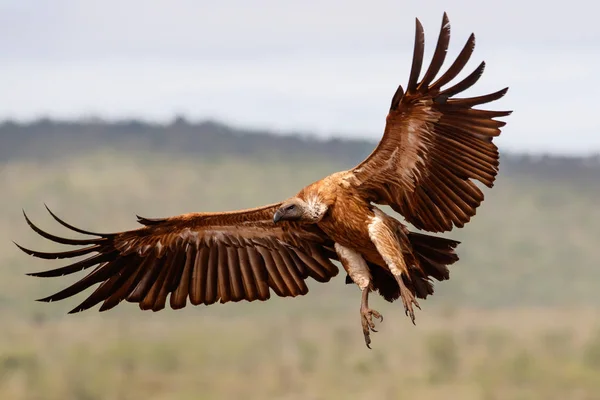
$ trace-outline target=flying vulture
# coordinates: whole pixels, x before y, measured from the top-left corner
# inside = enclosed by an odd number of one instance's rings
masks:
[[[441,281],[449,278],[448,266],[458,260],[455,249],[460,242],[409,230],[405,225],[375,205],[388,205],[417,229],[432,232],[443,232],[462,227],[472,218],[484,197],[476,181],[492,188],[498,171],[499,152],[492,140],[506,123],[495,119],[509,115],[511,111],[489,111],[473,107],[500,99],[508,88],[487,95],[460,98],[456,96],[475,84],[484,70],[484,62],[458,83],[451,83],[464,68],[474,49],[475,39],[472,34],[451,66],[436,80],[446,57],[450,36],[450,22],[444,13],[438,41],[429,67],[420,79],[424,53],[424,29],[417,18],[412,66],[406,90],[399,86],[392,99],[383,136],[375,150],[356,167],[330,175],[301,189],[295,196],[278,203],[240,211],[192,213],[157,219],[138,217],[141,228],[117,233],[94,233],[70,225],[48,210],[57,222],[86,237],[77,239],[59,237],[41,230],[24,215],[30,227],[43,237],[63,245],[84,246],[73,250],[49,253],[18,247],[29,255],[45,259],[88,257],[64,267],[30,274],[39,277],[56,277],[94,268],[83,278],[60,292],[39,300],[47,302],[65,299],[98,284],[95,290],[70,313],[84,311],[102,302],[100,311],[109,310],[124,300],[137,303],[142,310],[158,311],[165,308],[168,297],[171,309],[182,309],[189,302],[194,305],[270,299],[271,294],[294,297],[308,293],[307,277],[325,283],[338,274],[338,268],[332,261],[339,261],[347,273],[346,283],[355,283],[362,291],[360,313],[365,342],[370,349],[370,331],[375,331],[374,317],[383,321],[382,315],[368,306],[369,292],[376,291],[390,303],[400,298],[407,314],[414,324],[414,307],[420,308],[417,298],[424,299],[433,292],[432,278]]]

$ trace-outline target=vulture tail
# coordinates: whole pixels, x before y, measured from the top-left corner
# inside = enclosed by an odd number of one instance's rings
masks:
[[[435,236],[413,232],[408,232],[408,238],[412,247],[412,252],[417,262],[418,266],[427,277],[432,277],[439,281],[441,281],[449,279],[449,271],[447,266],[455,263],[459,258],[454,250],[460,242]]]

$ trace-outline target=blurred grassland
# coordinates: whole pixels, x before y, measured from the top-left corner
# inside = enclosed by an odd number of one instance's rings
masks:
[[[67,232],[45,213],[43,201],[65,220],[85,229],[106,232],[136,228],[135,213],[153,218],[193,211],[214,211],[252,207],[290,197],[304,185],[347,166],[326,158],[279,157],[269,154],[259,157],[236,157],[220,154],[199,159],[175,154],[105,149],[43,161],[14,160],[0,165],[0,266],[0,315],[0,398],[5,399],[320,399],[434,399],[600,399],[600,274],[598,251],[600,232],[599,187],[580,189],[570,181],[546,181],[502,175],[469,225],[444,235],[464,241],[458,249],[461,261],[452,268],[450,281],[436,284],[436,294],[422,303],[415,328],[405,316],[400,303],[390,304],[374,296],[371,305],[386,317],[373,337],[373,351],[364,348],[358,313],[360,297],[357,287],[344,284],[343,273],[326,285],[311,282],[309,295],[292,299],[273,298],[266,303],[243,303],[190,308],[178,311],[141,312],[132,304],[123,304],[108,313],[65,314],[84,297],[47,304],[32,301],[63,287],[80,276],[34,280],[23,273],[62,265],[60,261],[39,261],[21,254],[10,241],[46,251],[58,248],[33,234],[22,219],[21,208],[42,228],[57,234]]]
[[[597,399],[600,392],[600,337],[598,316],[592,312],[580,311],[576,313],[532,309],[516,311],[464,311],[451,315],[433,311],[420,314],[417,328],[389,308],[380,332],[374,334],[373,350],[369,351],[363,346],[356,305],[329,317],[299,313],[224,317],[199,311],[195,318],[162,318],[149,314],[131,319],[93,314],[31,325],[25,321],[8,320],[11,328],[0,333],[0,396],[7,399],[261,399],[271,398],[292,399],[432,399],[440,397],[454,399]]]

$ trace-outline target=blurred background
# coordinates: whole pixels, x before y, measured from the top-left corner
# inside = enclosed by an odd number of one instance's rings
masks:
[[[3,99],[0,116],[0,399],[131,399],[435,399],[600,399],[600,202],[600,140],[597,110],[600,28],[595,19],[599,8],[585,0],[558,3],[505,1],[493,4],[469,0],[452,2],[358,1],[149,1],[0,0],[0,83]],[[490,108],[515,110],[497,143],[501,150],[500,177],[470,225],[444,235],[464,242],[457,249],[462,260],[451,268],[451,280],[436,284],[436,294],[423,302],[414,327],[401,306],[372,295],[371,305],[385,316],[369,352],[364,346],[359,319],[359,289],[344,283],[344,273],[325,285],[309,281],[310,294],[301,297],[144,313],[128,302],[107,313],[65,314],[83,298],[48,304],[34,302],[79,278],[33,279],[23,274],[61,265],[60,261],[40,261],[21,254],[10,241],[43,250],[58,250],[26,227],[21,208],[46,231],[65,233],[45,212],[43,202],[69,222],[88,230],[106,232],[136,228],[135,214],[154,218],[194,211],[216,211],[252,207],[288,198],[305,185],[338,170],[352,167],[370,153],[381,136],[390,99],[398,84],[406,85],[411,62],[415,16],[421,20],[426,30],[426,61],[430,60],[444,10],[448,13],[453,27],[448,61],[458,54],[471,31],[476,33],[477,47],[465,75],[483,59],[488,65],[482,79],[466,95],[481,95],[510,85],[508,95]]]

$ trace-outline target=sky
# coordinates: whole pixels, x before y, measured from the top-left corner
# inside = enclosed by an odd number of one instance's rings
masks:
[[[0,0],[0,87],[3,98],[0,117],[28,121],[42,117],[66,119],[96,116],[109,119],[136,118],[167,123],[180,114],[193,121],[211,118],[241,127],[308,133],[323,137],[358,137],[376,140],[380,137],[391,98],[399,84],[406,86],[411,63],[416,16],[425,25],[427,63],[437,40],[443,12],[447,11],[453,28],[446,68],[458,53],[471,32],[476,32],[476,48],[464,76],[485,59],[487,67],[480,81],[465,94],[475,96],[510,86],[507,96],[487,108],[515,110],[497,143],[504,149],[516,151],[584,154],[600,152],[599,93],[600,85],[600,24],[596,23],[600,6],[589,0],[575,0],[559,2],[515,0],[496,2],[477,1],[323,0],[284,1],[278,0],[126,0],[56,0],[49,2],[34,0]]]

